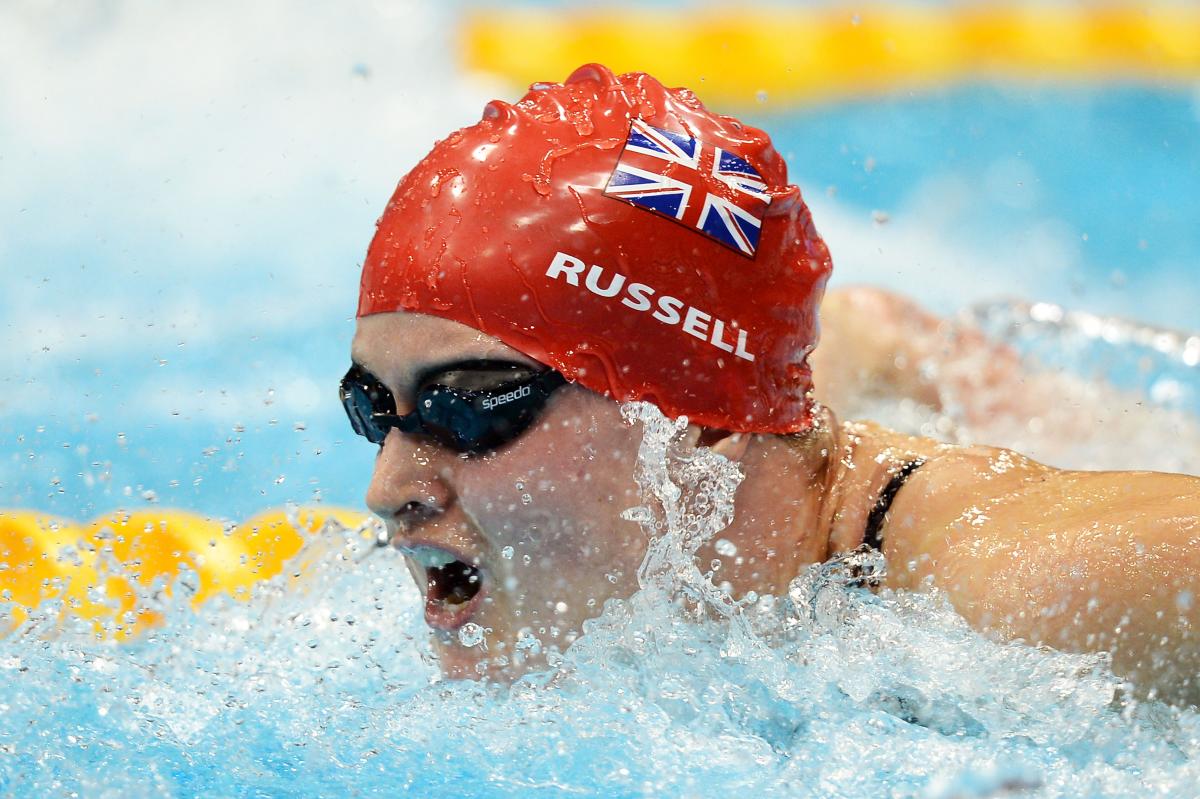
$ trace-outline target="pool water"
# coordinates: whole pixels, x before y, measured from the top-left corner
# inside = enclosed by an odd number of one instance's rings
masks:
[[[813,566],[783,596],[733,604],[689,557],[688,521],[717,536],[738,474],[720,460],[680,458],[665,420],[631,408],[645,431],[642,522],[658,536],[632,599],[610,605],[550,670],[509,688],[441,681],[427,641],[419,598],[397,555],[335,525],[312,537],[301,559],[245,603],[218,598],[193,611],[194,574],[143,597],[166,621],[131,645],[96,639],[92,624],[57,626],[52,604],[0,644],[0,794],[23,796],[561,796],[1182,797],[1200,794],[1200,715],[1131,700],[1102,659],[990,642],[969,630],[938,594],[871,594],[846,584],[843,565]],[[347,361],[358,269],[374,220],[396,180],[439,134],[475,119],[486,100],[514,90],[458,74],[451,59],[449,14],[415,2],[386,13],[214,2],[176,15],[131,4],[97,3],[76,15],[57,15],[25,3],[0,12],[0,113],[0,214],[16,223],[0,228],[0,503],[84,520],[121,508],[181,507],[230,521],[288,503],[361,506],[373,449],[353,438],[332,394]],[[745,116],[772,131],[835,254],[835,286],[861,281],[896,288],[1015,347],[1032,375],[1015,410],[993,393],[959,391],[972,358],[937,365],[946,412],[870,395],[839,412],[946,439],[1010,445],[1052,464],[1080,468],[1155,468],[1200,473],[1199,253],[1200,101],[1188,86],[977,84],[800,109],[758,106]],[[188,49],[154,32],[188,30]]]
[[[674,446],[682,428],[648,406],[630,405],[626,416],[645,431],[636,476],[644,504],[627,510],[653,540],[639,575],[640,591],[626,601],[610,602],[569,650],[511,688],[440,680],[425,637],[421,600],[394,552],[333,524],[309,540],[301,579],[289,568],[244,604],[219,597],[196,612],[187,605],[195,580],[184,573],[169,594],[145,598],[165,614],[166,624],[131,645],[96,640],[90,624],[64,630],[37,619],[0,643],[4,729],[0,737],[0,793],[21,795],[166,796],[418,795],[423,796],[721,796],[744,792],[769,795],[977,797],[1188,796],[1200,782],[1200,714],[1132,700],[1100,655],[1073,655],[990,641],[972,631],[939,594],[872,593],[849,584],[845,563],[818,564],[796,577],[785,596],[731,598],[719,589],[719,575],[691,557],[702,540],[718,535],[731,516],[739,469],[705,450],[690,455]],[[1044,352],[1076,345],[1082,332],[1046,322],[1036,339]],[[1157,406],[1147,411],[1147,429],[1167,418],[1196,442],[1197,418]],[[1089,442],[1056,441],[1062,457],[1092,457]],[[1134,438],[1132,457],[1152,458],[1160,441]],[[893,405],[891,423],[914,425],[913,409]],[[1136,343],[1101,346],[1133,357]],[[939,424],[943,417],[928,413],[920,424]]]

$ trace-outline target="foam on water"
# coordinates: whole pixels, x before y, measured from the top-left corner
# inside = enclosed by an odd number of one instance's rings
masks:
[[[632,598],[611,602],[547,672],[529,676],[510,688],[441,680],[426,640],[420,599],[395,551],[375,547],[358,532],[331,528],[313,537],[295,564],[248,602],[213,601],[197,613],[188,608],[189,575],[157,597],[168,623],[132,646],[99,642],[86,624],[59,632],[38,618],[0,643],[0,792],[6,795],[153,796],[409,795],[418,796],[638,796],[1025,797],[1189,796],[1200,783],[1200,714],[1128,700],[1104,657],[1066,654],[991,641],[973,632],[939,594],[873,593],[854,585],[844,560],[813,566],[795,578],[786,596],[730,598],[691,555],[730,520],[740,470],[709,451],[680,447],[680,427],[644,404],[626,407],[627,418],[645,428],[636,476],[643,504],[625,512],[644,526],[651,542]],[[1162,418],[1197,427],[1187,409],[1144,405],[1147,417],[1128,428],[1139,435],[1102,446],[1060,433],[1047,447],[1050,455],[1087,460],[1096,451],[1148,460],[1170,444],[1179,450],[1183,427],[1154,427]],[[1039,344],[1057,353],[1077,330],[1063,319],[1037,330]],[[890,422],[939,429],[940,417],[893,403]],[[961,404],[950,418],[956,435],[985,436],[990,431]],[[1128,384],[1103,389],[1105,399],[1138,393]],[[1136,340],[1107,345],[1138,359]],[[885,565],[868,557],[859,567],[877,571]],[[1013,422],[993,412],[997,432]],[[1196,386],[1195,370],[1178,372]]]

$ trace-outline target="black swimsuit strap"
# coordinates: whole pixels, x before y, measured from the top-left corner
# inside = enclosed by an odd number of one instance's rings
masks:
[[[881,493],[867,520],[863,543],[871,548],[882,551],[881,529],[886,519],[886,515],[892,504],[897,493],[911,475],[921,466],[925,463],[924,459],[918,458],[907,463],[894,474]]]

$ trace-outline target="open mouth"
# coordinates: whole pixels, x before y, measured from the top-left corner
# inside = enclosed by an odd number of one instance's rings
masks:
[[[420,546],[405,550],[424,570],[426,583],[425,600],[425,619],[428,625],[436,629],[453,630],[465,624],[474,613],[484,593],[484,575],[480,569],[459,559],[446,550],[425,546]]]

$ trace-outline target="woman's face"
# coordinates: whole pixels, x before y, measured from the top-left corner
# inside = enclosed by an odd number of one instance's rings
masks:
[[[431,440],[391,431],[379,450],[366,504],[386,522],[393,545],[401,550],[425,600],[426,616],[446,676],[508,680],[545,663],[548,652],[565,650],[581,630],[582,621],[598,614],[606,598],[632,595],[647,542],[638,525],[621,519],[621,511],[639,503],[633,472],[641,432],[622,422],[618,403],[574,384],[555,390],[541,414],[523,434],[494,452],[466,457]],[[412,412],[417,378],[439,368],[485,358],[544,368],[493,338],[451,321],[419,314],[389,313],[360,318],[353,346],[353,360],[376,377],[394,394],[398,414]],[[469,647],[476,627],[483,628],[482,642]]]

